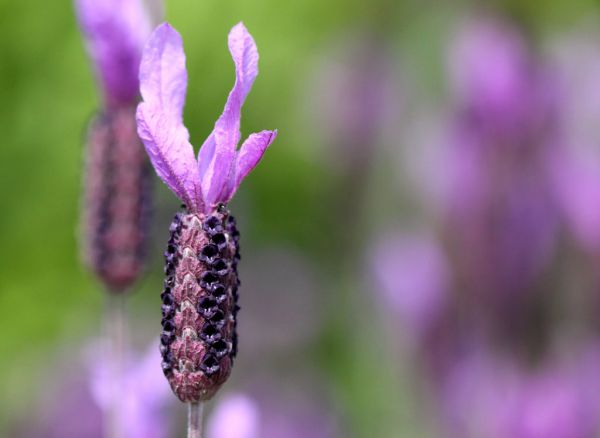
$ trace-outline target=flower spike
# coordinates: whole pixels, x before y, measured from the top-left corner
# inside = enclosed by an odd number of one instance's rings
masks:
[[[196,161],[182,117],[187,78],[181,36],[166,22],[154,31],[144,51],[140,71],[140,84],[143,101],[137,111],[138,131],[158,175],[185,204],[185,211],[176,214],[170,227],[170,237],[165,254],[165,280],[162,295],[162,327],[161,342],[162,368],[174,392],[181,401],[193,403],[211,398],[229,376],[237,350],[237,320],[239,291],[238,264],[240,259],[239,236],[235,220],[225,204],[234,194],[242,180],[257,164],[266,149],[276,137],[277,131],[264,131],[250,135],[239,151],[241,108],[258,73],[258,52],[252,37],[241,23],[235,26],[229,34],[229,47],[236,69],[236,81],[214,129],[201,148]]]

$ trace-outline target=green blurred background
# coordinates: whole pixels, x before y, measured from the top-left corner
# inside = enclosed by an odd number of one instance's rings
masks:
[[[318,304],[325,317],[311,341],[303,345],[301,353],[287,357],[276,356],[263,366],[275,369],[314,370],[325,384],[348,436],[416,436],[428,428],[419,416],[419,396],[393,360],[387,361],[385,343],[368,341],[380,330],[374,312],[357,297],[362,284],[353,275],[360,272],[360,254],[354,253],[369,233],[350,236],[338,231],[346,226],[380,228],[400,219],[407,205],[393,198],[389,185],[397,170],[385,157],[396,145],[392,142],[373,152],[375,172],[354,212],[334,217],[336,203],[351,204],[356,192],[351,192],[336,170],[335,155],[343,149],[330,150],[312,121],[320,109],[311,107],[311,82],[332,46],[354,33],[372,29],[385,39],[397,62],[413,81],[408,85],[425,99],[435,99],[445,91],[441,79],[442,47],[446,34],[463,15],[481,7],[477,2],[318,0],[287,2],[271,0],[169,0],[166,5],[166,17],[183,35],[188,62],[189,84],[185,118],[194,145],[200,146],[220,112],[233,81],[233,70],[226,46],[226,34],[234,23],[243,20],[257,42],[261,56],[259,76],[243,111],[243,134],[277,127],[280,135],[256,171],[244,184],[232,206],[242,224],[244,254],[252,255],[272,246],[290,248],[313,265],[318,280],[325,283]],[[87,340],[99,335],[104,301],[100,285],[80,262],[78,243],[83,143],[87,124],[99,106],[99,96],[70,1],[44,2],[33,0],[0,0],[0,164],[0,209],[0,241],[3,256],[0,271],[0,433],[36,405],[37,395]],[[167,224],[179,203],[156,178],[156,207],[152,247],[148,273],[136,288],[130,302],[132,339],[142,345],[157,336],[162,247],[167,237]],[[597,2],[588,0],[488,2],[488,6],[522,21],[532,33],[540,36],[575,28],[583,17],[597,13]],[[244,337],[241,333],[242,358],[233,373],[243,373]],[[242,304],[252,300],[252,295],[244,294]]]

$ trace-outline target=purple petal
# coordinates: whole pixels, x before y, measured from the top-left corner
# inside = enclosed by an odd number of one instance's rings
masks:
[[[254,40],[242,23],[238,23],[230,32],[228,42],[229,47],[236,69],[236,78],[234,86],[228,97],[223,113],[215,124],[215,128],[200,151],[198,159],[205,199],[207,208],[226,198],[229,179],[233,177],[232,166],[234,162],[236,148],[240,138],[240,126],[241,108],[252,85],[258,73],[258,52]]]
[[[141,0],[76,0],[76,8],[79,24],[85,36],[88,51],[95,65],[96,72],[104,92],[104,98],[107,106],[115,106],[126,105],[134,103],[138,95],[138,70],[143,46],[151,31],[150,22]]]
[[[245,140],[237,154],[233,167],[233,177],[230,178],[227,191],[222,200],[227,201],[235,194],[241,182],[258,163],[268,146],[274,141],[277,136],[277,130],[273,131],[264,130],[258,133],[253,133]]]
[[[182,115],[187,83],[187,74],[185,68],[185,56],[180,35],[169,24],[164,23],[155,30],[144,50],[140,71],[140,88],[144,101],[137,108],[138,133],[144,144],[156,172],[167,185],[189,208],[198,210],[202,208],[203,202],[200,185],[200,176],[187,130],[183,124]]]

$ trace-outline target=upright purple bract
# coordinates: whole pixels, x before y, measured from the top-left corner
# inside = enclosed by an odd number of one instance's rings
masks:
[[[236,325],[238,290],[239,235],[234,220],[225,205],[234,194],[242,180],[258,163],[264,152],[277,135],[277,131],[264,131],[250,135],[239,150],[241,108],[258,72],[258,53],[253,39],[241,22],[229,33],[229,46],[236,68],[236,80],[222,113],[201,149],[196,161],[182,117],[187,81],[187,75],[181,36],[166,22],[154,31],[144,51],[140,68],[140,88],[143,100],[137,111],[138,132],[158,175],[185,205],[185,211],[176,215],[170,228],[171,236],[165,254],[165,283],[162,295],[163,329],[160,348],[163,359],[162,368],[175,394],[184,402],[196,402],[211,398],[229,375],[237,349]]]
[[[154,31],[144,51],[140,68],[140,88],[143,99],[137,110],[138,131],[157,173],[166,184],[186,205],[191,212],[211,213],[219,203],[226,203],[231,199],[242,180],[258,163],[266,149],[276,137],[278,131],[264,131],[250,135],[238,151],[241,108],[258,72],[258,54],[254,41],[241,22],[232,29],[229,36],[229,46],[236,68],[236,81],[227,101],[223,112],[215,124],[214,129],[201,148],[196,162],[187,130],[183,124],[182,114],[187,84],[187,73],[185,69],[185,58],[181,37],[168,23],[164,23]]]

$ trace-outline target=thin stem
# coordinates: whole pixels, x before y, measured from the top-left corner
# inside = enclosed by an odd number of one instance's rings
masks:
[[[123,417],[123,411],[121,407],[124,396],[124,389],[122,383],[122,378],[124,370],[124,357],[126,349],[127,339],[127,329],[126,298],[123,293],[108,292],[105,312],[104,325],[105,335],[107,339],[105,356],[109,365],[110,379],[110,394],[109,405],[105,414],[105,436],[109,438],[123,438],[125,435]]]
[[[188,403],[188,438],[202,438],[202,427],[203,405],[202,401],[195,403]]]

